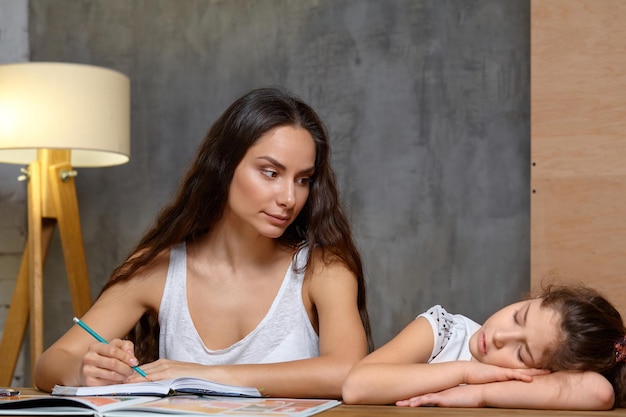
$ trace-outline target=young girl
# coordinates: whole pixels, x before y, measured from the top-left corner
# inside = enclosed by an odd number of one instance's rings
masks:
[[[91,335],[75,325],[42,355],[34,371],[34,382],[41,390],[49,390],[55,385],[100,385],[143,380],[131,367],[138,363],[152,381],[190,375],[230,384],[262,388],[265,395],[291,397],[340,397],[341,385],[350,368],[367,354],[369,335],[362,264],[347,221],[338,200],[338,192],[330,161],[329,141],[324,125],[309,105],[277,88],[265,88],[252,91],[235,101],[211,127],[173,201],[166,206],[130,256],[114,272],[94,305],[81,319],[111,344],[95,343]]]
[[[585,287],[550,286],[541,296],[507,306],[494,314],[481,326],[461,315],[453,315],[437,305],[420,315],[388,343],[369,355],[353,368],[343,385],[343,400],[347,403],[374,404],[396,403],[401,406],[435,405],[455,407],[480,407],[484,406],[516,408],[571,409],[608,409],[626,404],[624,392],[626,348],[626,331],[619,313],[608,301],[595,291]]]

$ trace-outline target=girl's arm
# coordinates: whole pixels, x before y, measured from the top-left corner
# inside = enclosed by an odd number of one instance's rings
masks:
[[[439,391],[466,383],[481,383],[514,379],[526,381],[532,380],[532,376],[544,372],[530,369],[510,369],[487,365],[473,361],[459,361],[431,364],[426,363],[432,352],[434,341],[432,328],[426,318],[419,317],[408,325],[400,333],[384,346],[372,353],[353,368],[343,385],[343,401],[349,404],[387,404],[417,395]]]
[[[127,281],[117,283],[104,291],[87,313],[80,319],[111,344],[99,343],[87,332],[75,324],[39,358],[34,370],[34,384],[41,390],[50,391],[55,384],[74,386],[99,385],[122,383],[134,372],[130,366],[137,365],[132,342],[120,340],[129,332],[144,313],[153,310],[154,306],[158,308],[165,280],[165,272],[153,267],[151,271]],[[68,328],[72,323],[72,318],[68,316]]]
[[[329,264],[319,261],[314,266],[312,274],[308,278],[308,294],[316,312],[319,325],[320,357],[280,363],[208,366],[164,360],[140,366],[153,379],[165,379],[183,376],[194,376],[228,384],[258,387],[265,395],[281,397],[310,398],[314,397],[327,398],[339,398],[341,394],[341,385],[349,370],[367,354],[367,342],[357,305],[357,283],[354,274],[339,262],[334,262]],[[142,379],[137,375],[130,377],[129,382],[135,382]]]
[[[515,381],[498,382],[483,384],[459,386],[439,392],[417,396],[410,399],[396,402],[400,406],[412,406],[435,405],[445,407],[491,407],[514,408],[571,410],[608,410],[612,408],[614,403],[614,391],[609,381],[599,374],[592,372],[557,372],[548,375],[536,376],[531,383]]]
[[[386,344],[368,355],[353,368],[344,382],[342,390],[343,402],[350,404],[384,404],[392,402],[400,398],[407,398],[415,394],[415,390],[410,388],[415,384],[415,370],[410,365],[425,364],[431,354],[434,343],[433,331],[428,321],[424,318],[418,318],[407,325],[402,331]]]

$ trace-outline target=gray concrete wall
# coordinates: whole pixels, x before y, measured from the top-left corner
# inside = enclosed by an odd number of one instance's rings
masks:
[[[272,84],[284,85],[310,103],[326,121],[332,138],[334,167],[365,263],[370,307],[376,346],[385,342],[422,310],[436,303],[481,321],[495,309],[520,297],[529,287],[529,2],[525,0],[328,0],[306,1],[272,0],[31,0],[28,7],[31,60],[76,62],[109,67],[127,73],[132,83],[132,156],[129,164],[117,167],[80,170],[77,185],[90,279],[95,293],[141,235],[163,203],[171,197],[181,175],[209,125],[235,97],[252,88]],[[71,313],[59,242],[54,241],[46,271],[46,291],[48,295],[46,340],[49,344],[71,325]],[[24,220],[21,203],[6,199],[2,190],[0,206],[16,225]]]

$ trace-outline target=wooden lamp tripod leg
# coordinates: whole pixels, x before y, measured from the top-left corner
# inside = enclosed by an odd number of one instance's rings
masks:
[[[24,250],[15,288],[12,297],[0,345],[0,356],[2,364],[0,367],[0,386],[10,386],[18,360],[20,351],[25,335],[29,317],[29,256],[28,249],[29,243],[27,240]],[[54,224],[50,226],[42,226],[42,253],[45,260],[53,233]]]
[[[2,366],[0,366],[0,386],[11,386],[11,382],[15,369],[27,326],[29,313],[29,272],[28,265],[29,261],[28,250],[28,241],[23,253],[23,255],[19,272],[3,332],[2,340],[0,344],[0,358],[2,358]]]
[[[50,166],[51,191],[56,209],[60,235],[73,307],[74,315],[80,317],[91,307],[92,301],[82,234],[74,180],[69,173],[73,170],[68,163]]]
[[[91,306],[91,295],[84,250],[74,181],[72,177],[60,174],[73,172],[68,162],[48,166],[49,189],[54,205],[54,211],[59,229],[74,314],[81,317]],[[34,370],[35,364],[44,351],[43,322],[43,284],[42,280],[43,258],[41,241],[42,227],[50,227],[41,214],[35,209],[29,212],[30,264],[30,281],[31,287],[30,296],[31,362],[31,370]],[[31,180],[29,184],[29,195],[34,203],[34,207],[46,207],[48,202],[41,200],[41,196],[37,194],[37,178],[43,177],[31,167]],[[41,168],[37,162],[31,165]],[[68,323],[72,320],[68,316]]]
[[[28,207],[29,235],[25,246],[16,284],[12,297],[0,345],[0,356],[2,363],[0,367],[0,386],[10,386],[26,331],[31,309],[35,303],[31,303],[31,290],[40,291],[36,286],[32,286],[31,274],[38,270],[41,278],[42,266],[47,254],[52,237],[56,220],[41,217],[41,195],[40,191],[41,183],[39,176],[39,165],[35,161],[30,167],[29,171],[31,179],[36,178],[28,186]],[[34,262],[40,262],[41,266],[33,268]],[[37,253],[35,257],[31,256],[32,247]],[[42,327],[43,316],[37,324]],[[41,299],[41,295],[36,295],[34,299]],[[32,346],[38,343],[31,343],[31,357],[32,355]],[[31,367],[35,362],[31,360]],[[35,314],[40,314],[38,309]],[[43,332],[40,339],[43,340]],[[30,338],[34,340],[34,334]]]
[[[41,165],[39,161],[35,161],[29,166],[30,178],[28,185],[28,223],[29,279],[30,331],[30,344],[31,372],[34,368],[37,360],[42,353],[44,344],[43,337],[43,275],[44,257],[42,247],[43,218],[42,203],[42,186]]]
[[[92,302],[83,243],[74,181],[71,175],[62,178],[60,174],[73,172],[68,162],[52,165],[35,161],[29,166],[28,203],[28,223],[29,233],[0,345],[0,386],[10,386],[28,323],[30,318],[30,358],[32,371],[44,348],[43,325],[43,267],[55,225],[58,223],[74,314],[80,317],[90,308]],[[50,209],[49,194],[54,202],[52,212]]]

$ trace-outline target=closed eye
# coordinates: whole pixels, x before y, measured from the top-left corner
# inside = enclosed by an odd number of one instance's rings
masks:
[[[521,345],[517,350],[516,354],[517,358],[517,359],[520,363],[525,364],[525,363],[522,358],[521,353]],[[518,326],[520,325],[518,316],[519,310],[516,310],[513,315],[513,319],[514,323]]]

